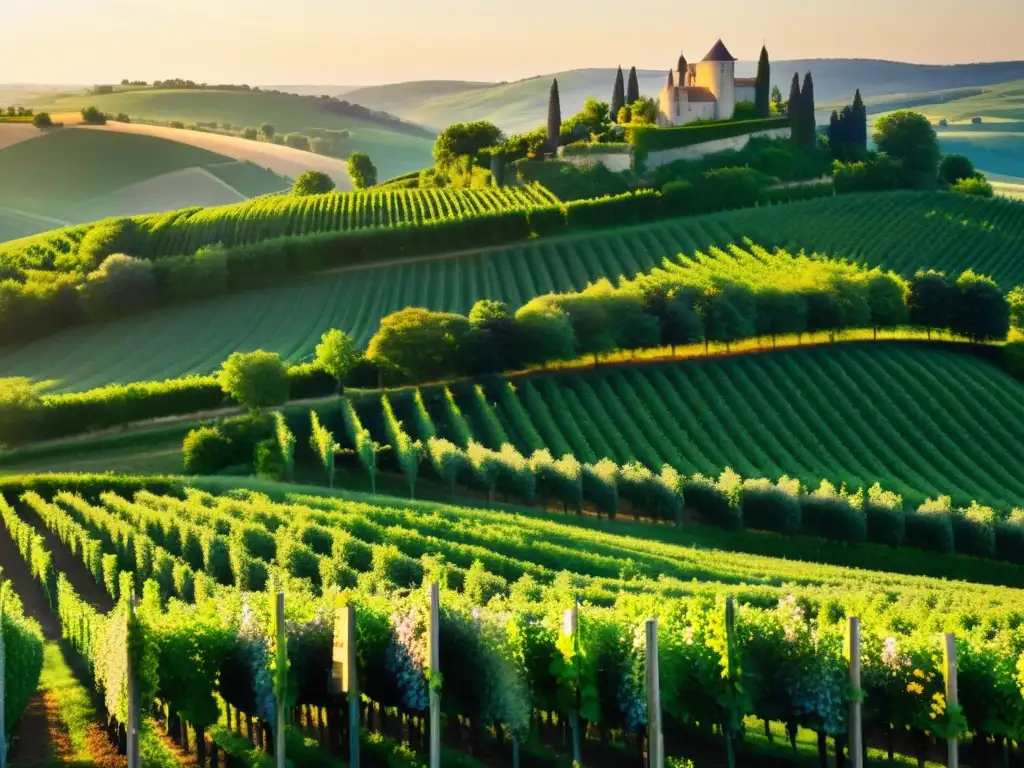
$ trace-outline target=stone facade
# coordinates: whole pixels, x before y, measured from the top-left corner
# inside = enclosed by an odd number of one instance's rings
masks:
[[[755,102],[756,79],[735,77],[735,60],[720,39],[700,63],[688,64],[682,55],[676,68],[669,72],[667,85],[659,93],[659,106],[658,125],[664,127],[684,125],[699,120],[732,119],[738,102]]]

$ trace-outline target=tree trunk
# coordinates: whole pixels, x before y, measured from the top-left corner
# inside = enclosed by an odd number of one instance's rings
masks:
[[[764,718],[764,732],[767,739],[770,744],[774,744],[774,741],[770,726],[770,722],[768,718]]]
[[[887,729],[886,741],[887,753],[887,758],[889,763],[894,763],[894,730],[891,724]]]
[[[828,763],[827,736],[822,730],[817,733],[817,743],[820,768],[829,768]]]
[[[797,745],[796,741],[797,737],[797,726],[795,722],[790,722],[786,724],[786,729],[790,744],[793,752],[797,752]]]
[[[206,743],[205,732],[203,728],[199,726],[195,726],[195,733],[196,755],[199,768],[204,768],[206,764]]]
[[[188,723],[182,717],[181,722],[181,740],[180,745],[182,749],[186,754],[190,752],[188,729]]]

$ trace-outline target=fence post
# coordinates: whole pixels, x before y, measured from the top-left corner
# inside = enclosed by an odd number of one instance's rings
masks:
[[[332,675],[335,693],[346,693],[348,705],[349,759],[349,768],[360,768],[360,698],[357,673],[356,636],[356,620],[355,607],[351,603],[336,610],[333,653],[333,670]]]
[[[4,602],[5,592],[0,585],[0,768],[7,768],[7,746],[5,700],[5,685],[6,655],[3,631],[4,621]]]
[[[576,707],[569,714],[569,721],[572,738],[573,760],[577,766],[582,766],[579,712],[579,700],[577,691]],[[579,620],[579,601],[577,597],[572,607],[565,612],[563,624],[563,633],[573,639],[574,649],[578,642]]]
[[[862,705],[860,697],[861,679],[861,653],[860,622],[858,617],[849,617],[847,657],[849,662],[850,685],[855,697],[849,704],[849,746],[852,768],[863,768],[864,760],[862,725]]]
[[[727,664],[727,680],[730,690],[734,685],[734,651],[734,615],[735,609],[732,595],[726,598],[725,615],[727,650],[726,658]],[[733,724],[734,712],[730,709],[728,716],[728,721],[725,728],[725,735],[727,758],[727,764],[729,768],[735,768],[735,747],[733,742],[734,734]]]
[[[286,696],[282,694],[276,702],[276,732],[274,736],[275,755],[277,768],[285,768],[286,758],[285,739],[286,717]],[[287,659],[287,640],[285,628],[285,598],[283,592],[278,592],[276,599],[276,643],[278,663]]]
[[[140,768],[141,762],[139,751],[140,707],[138,684],[131,652],[130,636],[132,627],[136,619],[134,600],[129,600],[127,620],[129,641],[126,651],[127,699],[127,721],[126,726],[127,748],[127,762],[128,768]]]
[[[957,655],[954,633],[945,633],[944,639],[945,673],[946,683],[946,705],[947,709],[958,704]],[[953,736],[948,739],[948,757],[947,764],[948,768],[958,768],[959,760],[958,738]]]
[[[429,678],[428,682],[429,692],[430,739],[429,750],[429,768],[441,768],[441,714],[440,693],[437,677],[440,673],[439,634],[439,584],[435,581],[430,585],[429,600]]]
[[[664,745],[662,729],[662,715],[660,695],[660,684],[658,638],[658,622],[656,618],[646,620],[646,678],[649,768],[664,768],[665,762]]]

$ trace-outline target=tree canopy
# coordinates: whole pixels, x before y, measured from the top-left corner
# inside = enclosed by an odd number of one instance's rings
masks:
[[[218,376],[218,380],[223,391],[248,410],[258,412],[261,408],[281,405],[288,400],[290,388],[287,367],[278,354],[260,350],[248,353],[234,352],[224,362]]]
[[[626,99],[624,78],[621,66],[619,65],[613,86],[613,91],[610,104],[610,115],[615,119],[622,107],[626,105]]]
[[[770,72],[771,70],[769,56],[766,47],[763,46],[761,51],[757,70],[756,81],[755,102],[759,118],[769,118],[771,113],[770,94],[771,85],[770,82]]]
[[[296,179],[292,189],[292,193],[297,196],[303,196],[328,193],[335,189],[335,182],[325,173],[313,170],[309,170],[304,172]]]
[[[464,316],[412,307],[404,309],[387,316],[382,320],[380,328],[370,341],[366,354],[367,358],[394,370],[409,378],[417,378],[421,380],[437,380],[449,377],[458,371],[470,329],[469,321]]]
[[[549,95],[548,112],[546,131],[548,150],[552,152],[556,151],[559,145],[559,140],[562,122],[561,113],[560,98],[557,79],[554,79],[551,86]]]
[[[436,141],[433,152],[437,166],[446,166],[453,163],[458,157],[469,156],[478,162],[483,162],[482,151],[505,140],[501,130],[488,121],[475,121],[473,122],[453,124],[440,133]]]
[[[315,365],[333,377],[338,383],[339,392],[346,376],[357,363],[359,356],[359,351],[355,342],[350,336],[338,329],[332,329],[322,335],[321,340],[315,350]]]
[[[880,151],[901,162],[908,181],[912,186],[919,188],[930,188],[935,186],[937,180],[940,152],[936,133],[927,118],[920,114],[909,110],[902,110],[880,117],[876,124],[873,138]]]
[[[348,160],[348,167],[349,175],[356,189],[363,189],[374,186],[377,182],[377,170],[371,159],[367,154],[356,152],[351,155]]]

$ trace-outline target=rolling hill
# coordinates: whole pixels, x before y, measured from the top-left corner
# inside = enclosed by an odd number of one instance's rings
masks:
[[[997,185],[997,191],[1013,195],[1024,195],[1024,78],[998,84],[959,88],[922,93],[889,96],[867,100],[870,119],[897,109],[911,108],[925,115],[935,124],[942,152],[964,154]],[[972,123],[973,119],[981,119],[981,124]]]
[[[513,82],[489,85],[456,81],[413,82],[357,89],[346,94],[346,98],[375,109],[382,109],[415,122],[438,127],[466,120],[490,120],[506,131],[517,132],[537,127],[545,119],[548,93],[552,77],[558,77],[563,116],[576,112],[587,97],[594,96],[606,102],[610,96],[615,72],[614,68],[594,68],[553,73]],[[792,73],[813,71],[817,104],[847,103],[859,87],[865,98],[933,91],[944,89],[988,86],[1024,77],[1024,62],[935,66],[863,59],[811,59],[772,62],[773,81],[786,95]],[[666,70],[675,63],[669,56],[663,68],[638,70],[642,94],[655,95],[663,87]],[[753,76],[756,72],[756,62],[740,60],[737,64],[737,76]]]
[[[966,506],[972,501],[1007,508],[1019,505],[1024,496],[1020,457],[1013,448],[1024,438],[1024,386],[988,361],[921,342],[868,342],[783,350],[668,363],[608,366],[595,371],[546,374],[483,383],[482,397],[473,385],[452,386],[456,402],[475,440],[495,450],[509,440],[526,456],[546,447],[554,457],[569,453],[590,464],[606,457],[621,465],[637,461],[656,471],[667,463],[686,475],[701,473],[716,477],[728,465],[744,477],[794,477],[814,489],[822,478],[853,488],[868,488],[875,482],[916,502],[948,494]],[[443,438],[464,444],[453,424],[451,408],[441,388],[421,388],[422,398]],[[378,397],[360,403],[361,421],[386,442]],[[392,397],[413,439],[420,438],[407,396]]]
[[[9,239],[53,228],[54,224],[90,221],[105,217],[157,211],[189,205],[219,205],[286,188],[288,181],[262,168],[244,166],[233,158],[183,143],[155,137],[109,131],[66,128],[43,133],[0,149],[0,238]],[[210,171],[211,167],[226,175],[222,178]]]
[[[433,140],[430,133],[419,127],[391,119],[369,120],[347,114],[339,102],[307,96],[259,91],[199,89],[165,90],[149,88],[134,88],[103,95],[75,93],[41,99],[35,106],[55,113],[74,112],[90,104],[109,114],[125,113],[135,120],[178,121],[187,124],[203,122],[242,128],[272,124],[278,133],[303,132],[318,129],[344,130],[350,133],[348,141],[352,152],[360,151],[369,154],[378,168],[382,179],[422,167],[430,163]]]
[[[0,350],[0,376],[26,376],[39,381],[53,381],[55,391],[80,391],[110,383],[155,380],[215,370],[231,351],[262,348],[273,351],[296,363],[311,354],[323,331],[340,327],[365,345],[385,315],[411,305],[466,313],[479,297],[502,300],[515,309],[541,293],[584,288],[589,281],[647,271],[671,259],[750,238],[761,245],[841,256],[911,274],[921,267],[936,267],[956,274],[969,267],[992,274],[1006,288],[1024,280],[1024,266],[1017,257],[1024,242],[1024,205],[1007,201],[985,201],[947,194],[894,193],[838,197],[675,220],[628,229],[579,233],[480,253],[416,260],[323,274],[276,288],[169,307],[103,325],[74,328],[18,348]]]

